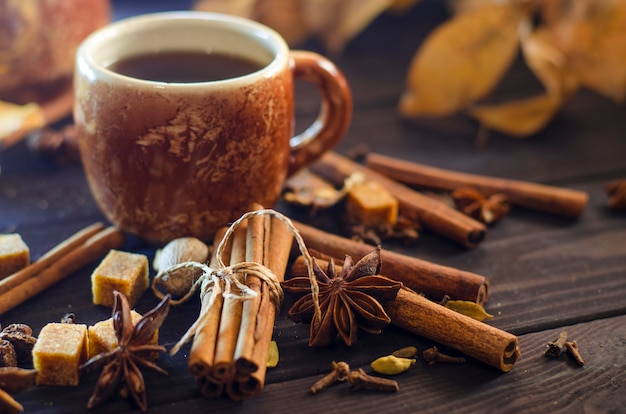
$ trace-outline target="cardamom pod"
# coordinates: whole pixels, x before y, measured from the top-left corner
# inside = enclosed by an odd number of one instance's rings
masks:
[[[370,364],[371,368],[376,372],[380,374],[389,375],[394,375],[399,374],[409,369],[413,365],[415,364],[416,360],[414,359],[397,357],[393,355],[388,355],[377,359]]]
[[[494,318],[494,317],[486,312],[482,306],[476,303],[471,301],[459,300],[448,300],[444,306],[457,312],[470,317],[479,321],[490,320]]]
[[[392,355],[399,358],[412,358],[416,356],[418,352],[418,349],[414,346],[408,346],[399,349],[393,352]]]
[[[276,341],[271,341],[270,344],[267,362],[266,365],[269,368],[273,368],[277,366],[279,361],[279,352],[278,347]]]

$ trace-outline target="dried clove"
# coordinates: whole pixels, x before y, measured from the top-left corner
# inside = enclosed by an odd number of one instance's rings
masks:
[[[437,347],[434,346],[423,351],[423,357],[429,365],[433,365],[437,363],[453,363],[457,364],[466,362],[466,357],[457,357],[445,354],[439,351]]]
[[[579,352],[579,347],[578,349],[577,341],[573,340],[575,341],[571,341],[565,342],[565,346],[568,352],[576,361],[580,366],[584,366],[584,361],[582,357]]]
[[[392,355],[399,358],[414,358],[417,354],[418,353],[418,349],[414,346],[409,346],[398,349],[390,354]]]
[[[558,358],[567,340],[567,331],[563,331],[559,334],[559,338],[555,341],[550,342],[547,344],[547,348],[544,354],[546,357],[553,358]]]
[[[316,382],[311,386],[309,390],[311,394],[315,394],[325,389],[338,382],[342,382],[346,380],[350,372],[350,366],[345,362],[338,362],[332,361],[332,371],[328,374]]]
[[[352,385],[352,390],[366,390],[388,392],[395,392],[399,390],[399,386],[396,381],[384,378],[372,376],[365,373],[362,369],[357,369],[359,370],[350,372],[347,378],[348,382]]]

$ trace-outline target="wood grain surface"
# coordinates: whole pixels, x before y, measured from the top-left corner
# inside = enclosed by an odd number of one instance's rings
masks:
[[[338,343],[331,348],[315,349],[308,348],[308,325],[295,324],[285,316],[293,298],[287,297],[273,332],[281,353],[278,367],[268,370],[265,390],[258,396],[245,402],[202,398],[186,365],[189,344],[175,356],[161,355],[158,364],[170,373],[167,377],[151,372],[145,373],[150,413],[184,412],[188,414],[209,412],[310,413],[328,412],[452,413],[622,413],[626,411],[626,215],[607,210],[603,184],[626,175],[626,109],[585,90],[572,97],[546,129],[527,139],[515,139],[493,133],[484,146],[476,147],[477,125],[461,115],[439,120],[401,120],[396,111],[409,61],[425,35],[448,16],[442,1],[422,1],[408,15],[383,14],[349,45],[342,56],[332,57],[344,72],[353,90],[355,110],[350,130],[336,150],[343,154],[363,143],[376,152],[458,171],[531,181],[586,191],[590,197],[586,210],[577,221],[515,207],[503,221],[489,228],[486,240],[474,249],[466,249],[425,231],[416,245],[410,248],[391,243],[385,248],[490,277],[491,288],[486,308],[496,318],[488,323],[519,336],[521,357],[512,370],[504,374],[473,359],[462,365],[427,365],[422,359],[410,370],[396,378],[401,390],[392,394],[355,392],[342,383],[311,397],[307,388],[329,370],[332,361],[344,360],[354,368],[369,370],[370,361],[409,344],[423,350],[433,343],[390,326],[380,335],[359,334],[359,342],[350,349]],[[0,152],[0,232],[19,232],[30,247],[33,260],[82,227],[103,219],[90,194],[80,165],[59,166],[30,150],[24,142]],[[0,317],[2,326],[15,322],[30,324],[37,335],[45,323],[59,320],[68,312],[74,312],[77,322],[91,324],[110,316],[110,309],[91,304],[90,275],[97,263],[93,263],[51,288]],[[98,376],[90,373],[77,388],[33,387],[15,396],[28,413],[87,413],[86,404]],[[160,332],[160,342],[169,349],[199,314],[198,299],[172,309]],[[543,357],[546,342],[555,340],[562,329],[577,341],[586,363],[582,368],[566,355],[556,361]],[[519,96],[539,86],[519,60],[498,92],[505,96]],[[152,11],[187,7],[162,0],[156,3],[135,0],[114,2],[115,18]],[[298,84],[297,103],[298,125],[303,127],[317,115],[317,94]],[[130,400],[114,397],[90,413],[131,413],[140,412]],[[335,220],[312,220],[303,211],[280,204],[276,208],[290,216],[335,231],[341,225]],[[154,257],[154,248],[130,237],[124,249]],[[147,311],[159,301],[147,292],[135,307],[140,314]],[[301,47],[324,52],[314,40]]]

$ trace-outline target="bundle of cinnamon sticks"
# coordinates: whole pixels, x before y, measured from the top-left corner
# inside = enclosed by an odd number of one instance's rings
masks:
[[[266,366],[275,319],[278,308],[266,282],[252,274],[236,275],[248,289],[254,291],[257,295],[240,297],[244,294],[234,287],[229,295],[216,295],[211,302],[208,294],[202,297],[201,315],[205,315],[203,324],[196,331],[188,361],[190,372],[195,376],[203,394],[208,397],[215,397],[225,394],[233,400],[241,400],[258,394],[264,386]],[[273,216],[258,215],[250,217],[239,226],[221,252],[221,258],[225,264],[232,266],[244,262],[258,263],[269,269],[279,282],[283,280],[294,236],[284,223]],[[215,236],[214,252],[224,236],[224,230]],[[211,263],[212,268],[217,267],[217,259],[214,254]]]

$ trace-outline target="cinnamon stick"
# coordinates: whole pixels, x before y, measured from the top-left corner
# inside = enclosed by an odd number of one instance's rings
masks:
[[[279,281],[283,281],[293,237],[290,229],[279,219],[264,210],[238,220],[237,227],[233,227],[233,235],[220,258],[231,266],[242,265],[245,270],[240,280],[256,295],[246,292],[246,297],[234,298],[217,295],[211,308],[207,308],[210,294],[203,294],[201,315],[206,316],[198,321],[202,324],[196,331],[189,359],[190,372],[195,376],[203,395],[213,397],[226,393],[231,399],[240,400],[257,394],[263,389],[267,361],[277,308],[276,300],[269,290],[267,281],[269,277],[260,265],[266,266]],[[224,233],[214,240],[215,247],[222,241]],[[210,267],[218,268],[215,256]],[[261,206],[255,206],[258,211]],[[237,288],[231,284],[231,289]]]
[[[217,382],[228,383],[234,380],[236,373],[234,355],[237,344],[239,331],[242,318],[243,304],[241,299],[231,296],[224,297],[215,352],[215,356],[214,363],[211,375]],[[234,265],[246,260],[246,241],[247,227],[248,223],[243,223],[242,226],[236,229],[233,235],[230,259],[230,265]],[[241,294],[234,285],[232,287],[234,294]]]
[[[79,231],[51,249],[30,265],[11,275],[5,278],[0,281],[0,295],[6,292],[38,274],[43,270],[47,268],[64,256],[76,249],[91,237],[104,229],[104,224],[100,222],[91,225]]]
[[[253,359],[255,340],[254,336],[257,320],[257,315],[261,314],[260,308],[263,282],[259,277],[252,275],[246,275],[245,284],[259,295],[246,301],[243,305],[242,320],[235,355],[236,369],[238,378],[245,378],[258,369],[258,364]],[[249,219],[246,250],[246,261],[260,263],[264,263],[264,256],[266,233],[270,231],[269,226],[269,217],[263,216],[254,216]]]
[[[392,324],[413,333],[454,349],[505,372],[509,371],[519,356],[519,350],[516,336],[457,312],[430,300],[404,286],[398,293],[395,299],[382,303],[391,320]],[[297,259],[292,268],[293,275],[299,277],[307,275],[306,267],[301,265]],[[316,259],[321,268],[328,267],[328,261],[321,259]],[[396,274],[388,272],[384,276],[400,281]]]
[[[383,304],[394,325],[449,347],[505,372],[509,372],[520,355],[517,336],[459,313],[431,301],[408,289],[404,288],[399,290],[396,299]]]
[[[337,185],[342,185],[345,179],[356,172],[362,173],[367,179],[372,180],[386,188],[393,196],[397,198],[401,209],[413,211],[419,216],[419,220],[424,227],[449,239],[463,246],[471,248],[476,246],[484,239],[486,232],[486,226],[438,200],[420,193],[371,169],[357,163],[334,152],[328,152],[317,161],[310,166],[311,170],[326,179],[333,182]]]
[[[223,295],[217,295],[209,310],[209,299],[202,299],[201,314],[207,313],[204,323],[195,335],[189,356],[188,365],[190,372],[199,380],[203,394],[209,397],[213,396],[213,392],[220,396],[224,384],[219,385],[213,380],[209,378],[213,369],[217,336],[222,312],[223,300]],[[222,228],[215,235],[213,246],[213,253],[210,264],[212,268],[217,268],[217,261],[215,255],[216,248],[226,232],[226,228]],[[232,243],[227,243],[223,251],[222,256],[224,260],[230,260],[230,252]]]
[[[35,276],[31,277],[0,295],[0,315],[43,291],[90,263],[103,256],[110,250],[121,247],[124,242],[124,235],[120,230],[114,227],[109,227],[93,235],[77,247],[74,248],[66,254],[53,260],[49,265]]]
[[[506,179],[459,172],[438,168],[403,160],[374,153],[367,154],[366,163],[367,167],[392,179],[408,185],[441,190],[453,190],[460,187],[473,187],[485,195],[491,195],[495,193],[502,193],[506,195],[510,203],[527,208],[572,218],[580,217],[588,201],[588,194],[581,191],[510,179]]]
[[[230,399],[239,400],[251,397],[260,393],[264,385],[267,366],[267,362],[277,309],[275,304],[271,299],[266,282],[261,284],[261,297],[254,335],[245,340],[254,343],[252,360],[246,365],[258,367],[247,376],[243,375],[227,389]],[[266,223],[265,239],[263,257],[263,264],[275,275],[279,282],[284,280],[287,265],[293,240],[293,235],[288,227],[275,216],[270,216],[269,221],[269,229]],[[239,372],[244,373],[243,369]]]
[[[488,295],[489,281],[487,277],[466,271],[429,262],[413,257],[382,249],[381,254],[383,272],[394,276],[394,278],[416,292],[422,293],[434,300],[441,300],[446,294],[454,299],[474,301],[479,304],[485,303]],[[294,224],[300,233],[311,253],[317,251],[342,261],[347,253],[356,261],[373,250],[371,245],[349,239],[323,231],[307,225],[294,221]]]

